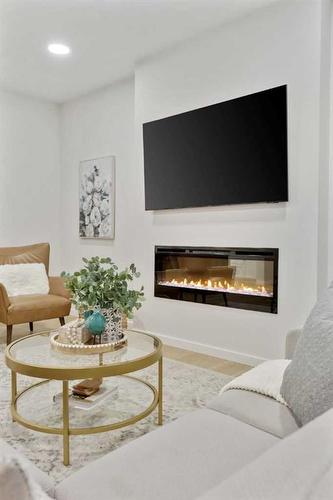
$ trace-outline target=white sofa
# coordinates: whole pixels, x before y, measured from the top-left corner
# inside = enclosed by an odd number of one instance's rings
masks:
[[[260,474],[260,457],[272,452],[276,447],[279,453],[281,440],[286,442],[287,456],[294,445],[288,450],[288,436],[303,433],[308,426],[300,430],[288,408],[270,398],[246,391],[230,390],[218,397],[205,408],[195,411],[112,452],[75,473],[54,487],[48,476],[26,461],[27,466],[37,481],[58,500],[157,500],[183,500],[201,498],[238,498],[244,497],[222,496],[223,484],[240,471],[259,460],[258,474]],[[5,454],[16,453],[3,442],[0,446]],[[255,499],[255,495],[243,498]],[[266,500],[271,497],[262,496]],[[278,496],[271,498],[284,498]]]

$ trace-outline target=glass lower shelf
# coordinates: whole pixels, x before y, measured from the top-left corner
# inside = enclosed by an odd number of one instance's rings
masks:
[[[76,401],[70,398],[69,410],[70,428],[97,427],[117,423],[135,416],[147,409],[152,403],[154,399],[153,391],[149,387],[138,380],[129,377],[119,376],[104,379],[102,387],[109,393],[97,403],[86,408],[83,401]],[[32,388],[20,396],[17,401],[17,411],[20,416],[37,425],[59,428],[62,426],[62,383],[58,381],[50,381]],[[78,381],[72,381],[69,386],[74,385]]]

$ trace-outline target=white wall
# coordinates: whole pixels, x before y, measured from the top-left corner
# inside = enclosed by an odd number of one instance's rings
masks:
[[[62,203],[63,267],[70,270],[78,266],[82,255],[110,255],[121,265],[134,261],[141,272],[147,301],[136,317],[136,326],[169,337],[169,342],[235,359],[241,359],[254,362],[261,358],[279,357],[283,355],[284,338],[287,330],[302,324],[316,298],[317,282],[318,202],[320,86],[321,5],[317,2],[289,2],[256,12],[253,16],[236,21],[207,36],[189,42],[138,66],[135,75],[135,95],[133,82],[127,82],[62,106]],[[290,202],[277,205],[259,205],[149,212],[144,210],[142,135],[142,123],[151,120],[218,102],[286,83],[288,87]],[[153,253],[155,244],[276,247],[280,249],[279,296],[279,314],[275,315],[183,302],[165,300],[153,297]],[[80,160],[109,154],[116,154],[116,239],[110,242],[85,241],[78,238],[78,165]]]
[[[139,266],[144,272],[148,301],[140,316],[143,324],[149,330],[192,341],[205,343],[227,350],[241,352],[260,357],[275,357],[283,355],[284,337],[288,329],[302,325],[316,297],[317,267],[318,183],[320,68],[320,2],[291,2],[274,6],[224,27],[213,35],[189,43],[138,67],[136,73],[136,110],[138,179],[142,190],[136,197],[136,204],[143,206],[143,180],[141,126],[144,122],[229,99],[286,83],[288,87],[288,125],[290,202],[285,204],[155,212],[142,215],[142,224],[145,229],[145,252],[140,259]],[[152,298],[153,244],[175,244],[260,247],[276,247],[280,248],[279,284],[279,315],[274,315]]]
[[[0,96],[0,246],[7,246],[20,245],[48,241],[51,245],[50,272],[58,272],[60,267],[60,233],[59,229],[60,175],[59,112],[57,105],[45,103],[9,92],[1,91]]]
[[[319,158],[318,191],[318,276],[317,281],[319,295],[326,288],[332,276],[330,267],[333,263],[330,237],[332,222],[330,219],[330,207],[332,196],[330,196],[330,107],[331,69],[331,35],[332,17],[331,0],[322,0],[321,31],[321,48],[320,71],[320,118],[318,134],[319,134]]]
[[[329,189],[328,212],[328,278],[328,282],[331,282],[333,279],[333,142],[332,135],[331,131],[333,130],[333,100],[331,94],[330,105],[330,113],[329,117],[330,121],[330,125],[328,141],[329,145]],[[333,36],[331,36],[330,67],[330,89],[333,89]],[[331,13],[331,34],[333,29],[333,10]]]
[[[140,246],[136,244],[136,232],[140,230],[133,223],[136,212],[141,208],[133,203],[133,192],[136,188],[136,177],[133,171],[135,164],[133,160],[134,146],[134,80],[129,80],[92,95],[69,103],[62,106],[61,115],[62,159],[62,194],[61,209],[63,252],[63,268],[67,270],[73,270],[82,264],[81,260],[82,256],[112,256],[119,266],[128,264],[130,260],[135,260],[137,253],[141,251]],[[82,160],[101,157],[109,155],[116,155],[116,236],[114,240],[105,240],[101,241],[80,239],[78,229],[78,204],[79,162]]]

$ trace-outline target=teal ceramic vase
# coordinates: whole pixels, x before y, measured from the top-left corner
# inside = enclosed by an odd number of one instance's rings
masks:
[[[97,311],[94,311],[85,318],[85,325],[88,329],[93,335],[101,335],[105,329],[105,325],[106,321],[104,316],[100,311],[96,310]]]

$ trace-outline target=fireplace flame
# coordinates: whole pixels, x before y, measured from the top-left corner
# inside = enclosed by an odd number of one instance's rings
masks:
[[[226,280],[223,281],[219,280],[219,281],[210,279],[204,280],[200,279],[196,281],[185,278],[183,280],[179,280],[173,279],[171,281],[163,280],[158,282],[159,286],[160,285],[185,288],[220,292],[224,292],[242,294],[260,296],[269,297],[273,297],[273,292],[266,289],[264,285],[260,285],[253,287],[249,286],[243,283],[239,283],[235,282],[231,284]]]

